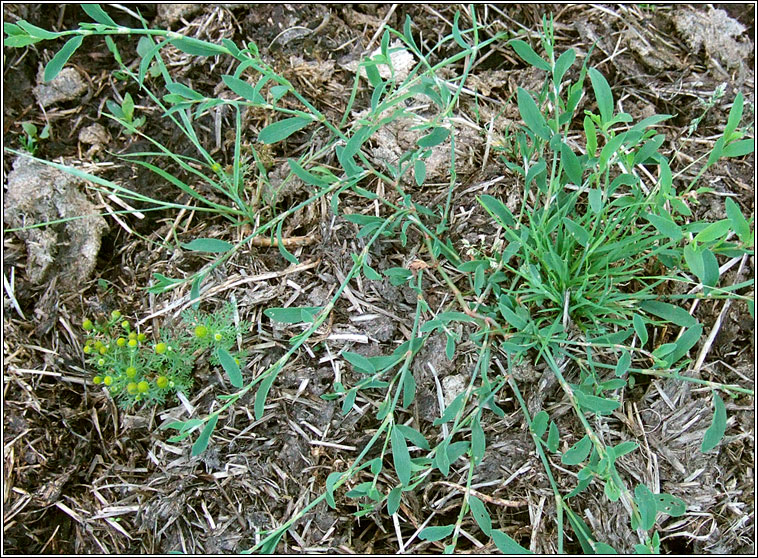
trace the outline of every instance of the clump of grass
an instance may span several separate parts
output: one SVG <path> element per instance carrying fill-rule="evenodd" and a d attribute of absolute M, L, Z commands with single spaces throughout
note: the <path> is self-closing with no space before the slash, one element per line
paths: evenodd
<path fill-rule="evenodd" d="M 139 35 L 141 62 L 137 73 L 121 64 L 121 74 L 135 83 L 196 148 L 196 157 L 179 156 L 143 133 L 122 105 L 113 114 L 127 132 L 145 137 L 157 150 L 128 156 L 189 195 L 193 205 L 159 202 L 88 174 L 64 168 L 116 194 L 164 208 L 193 208 L 254 229 L 239 243 L 203 237 L 180 243 L 186 249 L 212 255 L 213 263 L 187 278 L 171 278 L 158 274 L 149 290 L 157 294 L 190 282 L 190 297 L 199 298 L 203 279 L 254 237 L 268 234 L 287 262 L 298 262 L 282 241 L 282 225 L 291 214 L 324 198 L 339 216 L 340 196 L 349 194 L 374 203 L 382 210 L 370 215 L 342 215 L 357 226 L 363 248 L 325 306 L 266 309 L 267 318 L 299 328 L 284 356 L 246 382 L 227 349 L 214 353 L 237 391 L 220 397 L 215 412 L 163 426 L 178 431 L 172 443 L 194 436 L 193 456 L 207 449 L 219 419 L 246 394 L 255 389 L 254 412 L 258 420 L 278 374 L 325 323 L 351 281 L 357 278 L 408 286 L 417 294 L 411 337 L 389 354 L 369 358 L 346 350 L 341 355 L 362 379 L 353 385 L 338 382 L 325 398 L 341 402 L 343 416 L 351 412 L 359 394 L 378 394 L 375 433 L 346 470 L 329 473 L 324 492 L 272 530 L 258 533 L 254 551 L 273 552 L 289 528 L 322 501 L 336 509 L 338 490 L 365 472 L 371 475 L 344 495 L 358 504 L 358 517 L 382 510 L 394 517 L 404 497 L 438 475 L 447 477 L 459 459 L 467 463 L 465 490 L 459 513 L 452 523 L 427 526 L 414 535 L 425 541 L 446 541 L 445 552 L 455 551 L 464 521 L 472 520 L 502 552 L 512 553 L 526 550 L 494 523 L 486 503 L 472 492 L 472 476 L 488 450 L 484 427 L 490 415 L 504 416 L 496 401 L 507 388 L 514 391 L 555 497 L 558 552 L 564 551 L 565 518 L 586 553 L 614 551 L 584 523 L 571 500 L 582 491 L 601 486 L 608 500 L 621 501 L 638 536 L 637 552 L 657 552 L 661 541 L 655 528 L 659 515 L 682 515 L 687 504 L 671 495 L 654 493 L 645 485 L 628 486 L 615 466 L 616 459 L 637 449 L 632 439 L 608 447 L 592 426 L 619 408 L 621 395 L 641 375 L 678 378 L 712 387 L 715 413 L 701 449 L 711 451 L 724 434 L 726 421 L 722 394 L 753 393 L 744 388 L 686 376 L 690 353 L 703 335 L 703 326 L 681 306 L 681 301 L 726 298 L 753 301 L 736 293 L 753 281 L 723 286 L 721 261 L 733 262 L 752 254 L 752 227 L 732 200 L 725 202 L 726 219 L 712 223 L 694 220 L 689 193 L 708 194 L 697 180 L 721 158 L 748 154 L 753 146 L 741 124 L 743 97 L 736 95 L 724 132 L 690 184 L 678 191 L 670 161 L 660 151 L 665 138 L 654 127 L 670 117 L 658 114 L 635 124 L 629 114 L 617 113 L 610 85 L 585 56 L 575 82 L 567 78 L 578 57 L 574 49 L 555 53 L 552 20 L 543 19 L 542 56 L 524 41 L 515 38 L 507 43 L 523 61 L 546 74 L 543 88 L 535 92 L 519 88 L 515 97 L 524 125 L 508 139 L 500 157 L 523 186 L 523 202 L 515 215 L 495 195 L 478 199 L 500 229 L 499 237 L 471 260 L 462 258 L 449 236 L 448 219 L 456 178 L 454 115 L 468 75 L 484 47 L 504 38 L 499 34 L 483 41 L 474 8 L 467 14 L 471 27 L 461 30 L 457 14 L 450 32 L 426 53 L 415 43 L 409 18 L 401 31 L 386 29 L 378 55 L 362 60 L 342 121 L 333 123 L 262 60 L 253 42 L 241 48 L 228 39 L 216 45 L 163 30 L 119 28 L 98 5 L 83 7 L 96 23 L 54 34 L 23 23 L 6 25 L 8 47 L 72 35 L 44 72 L 50 80 L 87 36 L 102 35 L 119 64 L 121 56 L 110 35 Z M 283 211 L 272 201 L 261 221 L 260 191 L 250 195 L 242 186 L 247 168 L 256 167 L 265 186 L 267 173 L 255 148 L 247 160 L 242 154 L 241 111 L 247 106 L 281 114 L 281 118 L 260 130 L 257 140 L 263 144 L 277 144 L 298 133 L 324 132 L 329 140 L 289 161 L 288 181 L 298 179 L 309 187 L 307 199 Z M 411 364 L 433 334 L 445 337 L 447 358 L 454 359 L 463 331 L 476 347 L 476 359 L 465 389 L 449 403 L 426 435 L 409 418 L 417 387 Z M 559 451 L 562 432 L 546 410 L 531 415 L 511 370 L 526 361 L 545 363 L 555 376 L 584 431 L 566 451 Z M 169 44 L 193 56 L 231 56 L 237 67 L 221 80 L 239 99 L 209 98 L 173 80 L 159 52 Z M 228 170 L 201 145 L 194 130 L 197 120 L 222 103 L 231 108 L 235 123 L 233 164 Z M 418 122 L 419 140 L 396 161 L 379 169 L 365 149 L 379 129 L 403 117 Z M 450 179 L 445 203 L 431 209 L 414 200 L 413 187 L 424 183 L 430 150 L 450 140 Z M 416 267 L 375 270 L 370 251 L 381 238 L 396 237 L 405 248 L 412 230 L 423 238 L 426 262 Z M 193 344 L 204 349 L 233 338 L 221 321 L 190 315 Z M 431 275 L 448 287 L 453 301 L 437 313 L 430 308 L 421 283 Z M 224 203 L 199 194 L 188 182 L 160 168 L 159 161 L 170 162 L 212 188 Z M 558 489 L 549 455 L 576 471 L 578 483 L 567 495 Z M 406 49 L 418 62 L 403 80 L 394 79 L 393 50 Z M 349 121 L 359 90 L 366 84 L 370 91 L 369 107 L 359 120 Z M 590 87 L 596 108 L 582 117 L 580 139 L 576 140 L 578 108 Z M 393 196 L 380 197 L 364 187 L 369 180 L 382 182 Z M 661 326 L 678 329 L 679 335 L 663 340 L 652 334 Z M 434 63 L 435 56 L 454 44 L 459 51 Z M 441 74 L 460 63 L 464 66 L 452 79 Z M 285 96 L 300 103 L 298 110 L 282 106 Z M 161 77 L 164 96 L 152 90 Z M 423 98 L 423 112 L 411 102 Z"/>

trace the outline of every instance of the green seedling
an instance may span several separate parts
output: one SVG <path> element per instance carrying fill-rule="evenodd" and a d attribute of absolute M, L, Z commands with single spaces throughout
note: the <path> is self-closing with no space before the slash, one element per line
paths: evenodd
<path fill-rule="evenodd" d="M 143 126 L 146 120 L 145 116 L 134 117 L 135 104 L 131 96 L 128 92 L 126 92 L 120 105 L 112 100 L 107 100 L 106 105 L 116 120 L 122 123 L 130 125 L 125 127 L 125 133 L 130 136 L 137 129 Z"/>
<path fill-rule="evenodd" d="M 37 149 L 39 140 L 46 139 L 50 136 L 50 125 L 45 125 L 40 133 L 37 126 L 30 122 L 23 122 L 21 125 L 24 131 L 24 135 L 19 137 L 19 141 L 23 149 L 30 154 L 34 155 Z"/>

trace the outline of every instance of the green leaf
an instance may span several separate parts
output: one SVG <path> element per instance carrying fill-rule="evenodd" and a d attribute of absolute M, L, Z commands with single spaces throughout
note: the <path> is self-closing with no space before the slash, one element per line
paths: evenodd
<path fill-rule="evenodd" d="M 258 137 L 258 141 L 265 144 L 274 144 L 287 138 L 291 135 L 305 127 L 313 121 L 309 118 L 299 117 L 292 117 L 283 119 L 267 126 L 261 130 Z"/>
<path fill-rule="evenodd" d="M 620 377 L 624 376 L 631 364 L 631 354 L 627 351 L 623 351 L 621 356 L 618 361 L 617 365 L 615 369 L 615 376 Z"/>
<path fill-rule="evenodd" d="M 653 214 L 647 214 L 644 218 L 654 226 L 657 231 L 675 241 L 679 241 L 684 237 L 681 229 L 669 216 L 665 217 Z"/>
<path fill-rule="evenodd" d="M 529 92 L 519 86 L 517 94 L 518 107 L 522 118 L 527 127 L 536 135 L 546 141 L 549 141 L 551 137 L 551 132 L 546 123 L 543 115 Z"/>
<path fill-rule="evenodd" d="M 32 37 L 28 35 L 8 35 L 4 40 L 3 44 L 7 47 L 11 47 L 18 48 L 27 46 L 41 41 L 45 39 Z"/>
<path fill-rule="evenodd" d="M 563 164 L 566 174 L 573 184 L 580 186 L 582 185 L 582 172 L 583 170 L 581 165 L 579 159 L 569 146 L 562 142 L 560 143 L 561 156 L 561 161 Z"/>
<path fill-rule="evenodd" d="M 443 414 L 442 417 L 436 419 L 433 424 L 435 426 L 448 422 L 452 421 L 462 407 L 464 402 L 464 397 L 465 393 L 461 393 L 448 405 Z"/>
<path fill-rule="evenodd" d="M 711 424 L 706 431 L 701 447 L 701 452 L 705 453 L 715 448 L 722 439 L 725 433 L 727 418 L 725 406 L 720 396 L 714 390 L 713 397 L 714 412 Z"/>
<path fill-rule="evenodd" d="M 486 437 L 480 422 L 480 415 L 476 413 L 471 425 L 471 450 L 475 465 L 481 463 L 485 454 L 486 444 Z"/>
<path fill-rule="evenodd" d="M 585 116 L 583 123 L 583 127 L 585 132 L 586 140 L 586 147 L 587 153 L 589 157 L 595 157 L 597 150 L 598 143 L 597 142 L 597 135 L 595 126 L 592 120 L 589 116 Z"/>
<path fill-rule="evenodd" d="M 566 72 L 574 63 L 576 56 L 575 49 L 571 48 L 561 54 L 559 58 L 556 60 L 555 67 L 553 71 L 553 78 L 556 83 L 560 84 Z"/>
<path fill-rule="evenodd" d="M 50 40 L 59 37 L 62 33 L 51 32 L 31 24 L 24 20 L 19 20 L 16 24 L 25 31 L 31 36 L 37 38 L 45 40 Z"/>
<path fill-rule="evenodd" d="M 521 554 L 532 554 L 532 552 L 522 546 L 507 534 L 499 530 L 492 530 L 491 535 L 496 546 L 504 555 Z"/>
<path fill-rule="evenodd" d="M 688 327 L 698 324 L 697 320 L 684 309 L 684 308 L 667 303 L 658 301 L 649 300 L 644 302 L 639 306 L 644 311 L 659 317 L 681 327 Z"/>
<path fill-rule="evenodd" d="M 742 93 L 738 92 L 734 100 L 728 116 L 728 120 L 724 130 L 723 136 L 727 142 L 730 140 L 732 135 L 739 125 L 743 115 L 743 109 L 744 101 Z M 754 140 L 747 140 L 752 142 Z"/>
<path fill-rule="evenodd" d="M 640 528 L 647 530 L 651 529 L 655 524 L 657 513 L 657 503 L 654 495 L 647 486 L 640 484 L 635 487 L 634 493 L 635 495 L 635 500 L 638 506 L 641 518 L 641 523 Z"/>
<path fill-rule="evenodd" d="M 532 419 L 531 428 L 533 432 L 537 438 L 541 438 L 547 429 L 548 424 L 549 420 L 549 416 L 546 411 L 542 410 Z"/>
<path fill-rule="evenodd" d="M 639 314 L 633 314 L 633 323 L 634 329 L 640 341 L 642 347 L 647 343 L 648 339 L 648 335 L 644 320 Z"/>
<path fill-rule="evenodd" d="M 485 194 L 477 198 L 480 203 L 497 222 L 501 226 L 505 228 L 512 227 L 515 223 L 515 219 L 511 212 L 502 201 L 490 195 Z"/>
<path fill-rule="evenodd" d="M 702 325 L 698 324 L 687 328 L 681 335 L 674 344 L 675 346 L 673 351 L 667 356 L 666 360 L 670 366 L 677 362 L 681 358 L 687 355 L 688 351 L 695 345 L 702 335 L 703 329 Z"/>
<path fill-rule="evenodd" d="M 686 504 L 682 499 L 666 493 L 663 493 L 655 495 L 657 502 L 657 508 L 658 512 L 667 514 L 672 517 L 681 517 L 686 511 Z"/>
<path fill-rule="evenodd" d="M 387 513 L 390 515 L 394 515 L 398 511 L 401 500 L 402 490 L 402 486 L 397 486 L 391 490 L 387 498 Z"/>
<path fill-rule="evenodd" d="M 588 72 L 595 95 L 602 122 L 606 123 L 611 120 L 614 110 L 614 104 L 613 97 L 610 86 L 603 75 L 599 71 L 594 68 L 590 68 Z"/>
<path fill-rule="evenodd" d="M 637 449 L 639 446 L 636 442 L 630 441 L 626 441 L 620 443 L 613 448 L 613 453 L 616 458 L 620 457 L 629 453 Z"/>
<path fill-rule="evenodd" d="M 236 388 L 241 388 L 243 384 L 242 374 L 239 366 L 232 355 L 224 348 L 219 347 L 217 350 L 217 356 L 220 363 L 227 375 L 232 385 Z"/>
<path fill-rule="evenodd" d="M 453 532 L 455 525 L 448 525 L 446 526 L 438 526 L 426 527 L 419 533 L 418 538 L 422 540 L 431 541 L 437 541 L 449 536 Z"/>
<path fill-rule="evenodd" d="M 582 407 L 597 414 L 609 414 L 620 407 L 620 403 L 618 401 L 586 394 L 578 390 L 574 392 L 578 403 Z"/>
<path fill-rule="evenodd" d="M 199 238 L 187 243 L 182 243 L 181 246 L 185 249 L 193 251 L 215 253 L 225 253 L 234 248 L 234 245 L 228 242 L 222 240 L 211 238 Z"/>
<path fill-rule="evenodd" d="M 424 148 L 433 147 L 444 142 L 450 134 L 450 130 L 443 127 L 434 127 L 430 133 L 420 138 L 417 142 L 418 146 Z"/>
<path fill-rule="evenodd" d="M 589 454 L 592 447 L 592 443 L 588 435 L 585 435 L 582 439 L 577 442 L 562 455 L 561 460 L 562 464 L 567 465 L 577 465 L 585 460 Z"/>
<path fill-rule="evenodd" d="M 468 44 L 464 41 L 461 35 L 458 24 L 460 13 L 458 10 L 455 14 L 452 29 L 452 34 L 455 41 L 462 49 L 466 50 L 470 48 Z"/>
<path fill-rule="evenodd" d="M 480 528 L 485 535 L 490 536 L 492 529 L 492 523 L 491 518 L 484 503 L 480 499 L 473 495 L 470 495 L 468 501 L 471 513 Z"/>
<path fill-rule="evenodd" d="M 738 205 L 732 198 L 727 198 L 725 203 L 726 213 L 732 224 L 732 229 L 737 235 L 741 242 L 746 243 L 750 242 L 752 238 L 749 225 Z"/>
<path fill-rule="evenodd" d="M 82 9 L 96 22 L 101 24 L 113 27 L 119 27 L 101 7 L 99 4 L 81 4 Z"/>
<path fill-rule="evenodd" d="M 182 37 L 184 38 L 172 39 L 171 42 L 176 48 L 188 54 L 195 56 L 213 56 L 221 54 L 225 54 L 221 47 L 219 47 L 194 38 Z"/>
<path fill-rule="evenodd" d="M 69 59 L 79 47 L 82 43 L 84 37 L 79 35 L 68 40 L 57 54 L 49 61 L 44 70 L 44 81 L 48 82 L 55 78 Z"/>
<path fill-rule="evenodd" d="M 703 249 L 697 249 L 694 244 L 689 244 L 683 248 L 683 254 L 688 267 L 702 282 L 705 274 L 705 268 L 703 258 Z"/>
<path fill-rule="evenodd" d="M 519 56 L 527 63 L 539 69 L 546 71 L 550 71 L 550 67 L 549 63 L 540 57 L 532 48 L 529 44 L 522 40 L 510 40 L 510 44 Z"/>
<path fill-rule="evenodd" d="M 366 374 L 372 374 L 376 373 L 376 368 L 367 358 L 360 354 L 349 351 L 345 351 L 341 354 L 347 361 L 351 363 L 356 370 Z"/>
<path fill-rule="evenodd" d="M 559 431 L 557 426 L 554 421 L 550 421 L 548 436 L 546 444 L 549 451 L 553 453 L 557 451 L 559 444 Z"/>
<path fill-rule="evenodd" d="M 343 473 L 335 471 L 329 474 L 326 480 L 325 496 L 327 503 L 332 509 L 336 509 L 336 504 L 334 498 L 334 488 L 336 483 L 341 477 Z"/>
<path fill-rule="evenodd" d="M 207 447 L 209 443 L 211 434 L 215 428 L 218 421 L 218 415 L 212 415 L 203 429 L 200 435 L 193 445 L 191 450 L 191 454 L 193 457 L 202 453 Z"/>
<path fill-rule="evenodd" d="M 320 188 L 327 188 L 329 184 L 304 169 L 298 162 L 293 159 L 289 158 L 288 163 L 294 174 L 306 184 Z"/>
<path fill-rule="evenodd" d="M 695 241 L 705 243 L 720 239 L 728 234 L 731 226 L 731 219 L 724 219 L 709 225 L 697 234 L 694 238 Z"/>
<path fill-rule="evenodd" d="M 426 179 L 426 163 L 421 159 L 417 159 L 414 164 L 414 178 L 418 186 L 422 186 Z"/>
<path fill-rule="evenodd" d="M 396 424 L 394 428 L 398 429 L 402 433 L 404 437 L 416 446 L 424 450 L 430 450 L 429 444 L 423 435 L 419 432 L 413 428 L 409 426 L 401 424 Z"/>
<path fill-rule="evenodd" d="M 393 461 L 398 478 L 403 486 L 407 486 L 410 482 L 411 474 L 411 462 L 409 452 L 404 435 L 396 428 L 393 428 L 391 432 L 391 441 Z"/>
<path fill-rule="evenodd" d="M 272 372 L 262 381 L 256 393 L 254 404 L 254 411 L 256 420 L 260 420 L 262 418 L 266 400 L 271 387 L 277 376 L 277 374 Z"/>
<path fill-rule="evenodd" d="M 569 232 L 576 240 L 580 245 L 586 248 L 589 244 L 590 236 L 588 232 L 584 228 L 573 221 L 567 217 L 563 217 L 563 222 L 566 228 Z"/>
<path fill-rule="evenodd" d="M 247 100 L 259 104 L 265 104 L 265 100 L 255 88 L 245 81 L 230 75 L 223 75 L 222 80 L 233 92 Z"/>
<path fill-rule="evenodd" d="M 289 308 L 270 308 L 264 311 L 264 315 L 275 321 L 283 323 L 295 324 L 313 321 L 313 317 L 324 308 L 322 307 L 291 307 Z"/>
<path fill-rule="evenodd" d="M 611 546 L 605 543 L 601 542 L 595 542 L 595 554 L 618 554 L 618 552 Z"/>
<path fill-rule="evenodd" d="M 203 95 L 195 91 L 189 87 L 181 83 L 177 82 L 172 83 L 168 84 L 167 83 L 166 88 L 169 92 L 180 95 L 188 99 L 197 100 L 202 100 L 206 98 Z"/>

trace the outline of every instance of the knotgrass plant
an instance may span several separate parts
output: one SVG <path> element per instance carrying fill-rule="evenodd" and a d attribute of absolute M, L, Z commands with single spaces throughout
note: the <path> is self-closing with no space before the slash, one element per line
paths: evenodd
<path fill-rule="evenodd" d="M 126 156 L 189 195 L 193 205 L 157 201 L 97 177 L 53 163 L 115 194 L 169 209 L 191 208 L 224 217 L 234 225 L 249 223 L 254 230 L 239 243 L 203 237 L 181 245 L 186 249 L 213 254 L 213 262 L 189 278 L 159 276 L 149 290 L 159 293 L 189 282 L 193 300 L 201 294 L 201 280 L 257 235 L 270 234 L 286 261 L 298 262 L 281 241 L 282 223 L 295 212 L 325 197 L 338 215 L 340 196 L 347 193 L 381 204 L 381 215 L 346 214 L 364 245 L 328 303 L 322 307 L 267 308 L 269 319 L 302 329 L 283 356 L 246 383 L 234 361 L 217 355 L 236 391 L 219 397 L 219 406 L 209 415 L 163 425 L 178 432 L 168 440 L 175 443 L 197 434 L 191 454 L 203 453 L 221 416 L 243 396 L 255 388 L 254 413 L 259 420 L 277 375 L 324 324 L 350 282 L 359 277 L 409 286 L 418 296 L 410 338 L 389 354 L 370 358 L 345 350 L 341 355 L 363 379 L 352 386 L 337 382 L 325 399 L 340 400 L 344 416 L 351 412 L 361 391 L 378 389 L 377 430 L 346 471 L 333 471 L 326 479 L 326 491 L 271 530 L 258 533 L 253 551 L 273 552 L 289 528 L 322 501 L 335 508 L 337 491 L 367 469 L 373 479 L 353 486 L 344 496 L 358 502 L 358 517 L 383 509 L 397 515 L 404 493 L 415 490 L 437 474 L 447 477 L 460 458 L 468 461 L 464 498 L 454 524 L 425 526 L 399 545 L 406 546 L 415 538 L 429 541 L 446 540 L 445 552 L 453 552 L 468 515 L 503 553 L 524 552 L 519 543 L 494 526 L 486 503 L 472 491 L 473 473 L 487 451 L 484 425 L 490 413 L 504 416 L 496 401 L 507 385 L 516 396 L 555 496 L 558 551 L 564 551 L 565 516 L 585 553 L 611 551 L 571 507 L 570 500 L 597 481 L 610 501 L 621 501 L 639 538 L 637 552 L 658 551 L 660 540 L 654 528 L 659 514 L 682 515 L 687 504 L 669 494 L 655 494 L 642 483 L 631 489 L 615 467 L 616 459 L 637 449 L 634 441 L 607 446 L 592 425 L 619 408 L 621 395 L 641 375 L 678 378 L 712 387 L 715 412 L 702 449 L 713 450 L 725 432 L 726 415 L 719 391 L 731 395 L 751 390 L 687 376 L 688 354 L 702 336 L 703 326 L 680 305 L 681 301 L 724 298 L 751 301 L 736 292 L 753 282 L 722 286 L 719 278 L 732 262 L 752 253 L 752 228 L 733 201 L 726 199 L 727 219 L 713 223 L 694 220 L 689 194 L 705 171 L 721 158 L 749 154 L 753 145 L 740 128 L 743 95 L 736 96 L 724 132 L 693 181 L 677 192 L 669 160 L 659 152 L 665 138 L 653 128 L 669 116 L 656 115 L 634 124 L 630 114 L 617 113 L 607 80 L 584 59 L 575 82 L 568 78 L 577 52 L 555 53 L 552 20 L 543 19 L 542 56 L 522 39 L 508 41 L 518 56 L 545 74 L 544 87 L 535 93 L 519 88 L 515 97 L 525 126 L 508 139 L 500 156 L 523 185 L 523 202 L 516 216 L 496 197 L 483 195 L 478 200 L 500 227 L 501 235 L 471 261 L 460 256 L 448 234 L 448 217 L 456 181 L 454 116 L 468 75 L 482 49 L 504 37 L 497 34 L 482 42 L 474 8 L 467 14 L 472 27 L 461 30 L 457 14 L 450 33 L 425 53 L 415 42 L 409 17 L 402 31 L 384 30 L 379 54 L 361 61 L 342 120 L 335 124 L 262 60 L 254 43 L 239 47 L 227 38 L 217 45 L 162 30 L 118 27 L 97 4 L 82 7 L 96 23 L 54 34 L 21 21 L 6 25 L 6 46 L 23 46 L 43 40 L 72 36 L 45 68 L 45 79 L 52 79 L 85 38 L 102 34 L 121 68 L 196 148 L 196 157 L 180 156 L 139 130 L 122 105 L 111 115 L 130 133 L 145 137 L 157 150 Z M 433 333 L 446 337 L 446 355 L 454 358 L 463 323 L 478 351 L 466 389 L 454 398 L 434 423 L 434 444 L 406 417 L 417 390 L 411 364 Z M 308 198 L 286 210 L 272 200 L 262 221 L 261 192 L 245 193 L 244 178 L 250 168 L 259 172 L 259 187 L 267 182 L 267 171 L 254 147 L 249 158 L 243 156 L 242 110 L 248 106 L 284 115 L 259 131 L 258 142 L 273 145 L 297 133 L 325 133 L 330 139 L 288 163 L 291 170 L 284 183 L 297 179 L 309 186 Z M 584 430 L 583 437 L 561 453 L 559 427 L 546 411 L 530 414 L 511 370 L 527 361 L 542 362 L 553 372 Z M 241 99 L 210 98 L 174 80 L 160 54 L 169 44 L 193 56 L 229 56 L 237 67 L 221 81 Z M 231 169 L 227 170 L 202 145 L 194 129 L 198 119 L 220 104 L 232 108 L 235 141 Z M 430 261 L 416 269 L 392 268 L 379 272 L 371 266 L 370 250 L 381 237 L 396 236 L 406 247 L 410 229 L 420 233 Z M 430 151 L 450 139 L 450 181 L 444 206 L 429 208 L 417 202 L 408 187 L 424 183 Z M 378 169 L 365 147 L 382 127 L 409 118 L 421 135 L 412 149 Z M 433 274 L 453 293 L 453 301 L 435 315 L 425 298 L 421 280 Z M 142 60 L 136 73 L 123 64 L 112 35 L 141 37 L 138 51 Z M 578 467 L 578 485 L 565 496 L 558 488 L 548 454 L 559 456 L 564 467 Z M 187 181 L 161 168 L 160 160 L 177 165 L 187 175 L 210 186 L 223 202 L 202 195 Z M 588 76 L 597 110 L 584 113 L 581 142 L 574 139 L 576 112 L 585 95 Z M 418 62 L 403 80 L 396 79 L 392 54 L 400 48 L 412 54 Z M 368 110 L 351 122 L 358 93 L 366 82 L 371 92 Z M 193 335 L 201 343 L 210 340 L 215 326 L 197 318 Z M 382 181 L 394 195 L 381 197 L 363 187 L 370 181 Z M 384 461 L 391 461 L 397 483 L 388 486 Z M 464 67 L 454 79 L 440 75 L 461 61 Z M 681 329 L 669 339 L 657 333 L 659 326 Z M 454 44 L 460 51 L 435 63 L 431 62 Z M 299 102 L 301 110 L 281 106 L 286 95 Z M 163 79 L 164 96 L 155 91 L 157 78 Z M 380 455 L 365 460 L 376 445 Z M 390 69 L 390 77 L 382 77 L 380 66 Z M 328 165 L 336 159 L 337 173 Z"/>

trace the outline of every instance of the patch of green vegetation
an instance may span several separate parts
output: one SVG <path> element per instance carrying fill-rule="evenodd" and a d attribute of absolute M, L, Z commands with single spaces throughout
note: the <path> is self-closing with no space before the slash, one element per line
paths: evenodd
<path fill-rule="evenodd" d="M 719 159 L 752 153 L 753 145 L 741 123 L 744 97 L 737 93 L 724 131 L 711 152 L 693 163 L 702 165 L 694 181 L 678 191 L 670 161 L 660 151 L 666 137 L 654 128 L 670 116 L 656 115 L 635 123 L 631 114 L 617 112 L 613 93 L 603 74 L 589 65 L 589 52 L 576 73 L 577 51 L 556 52 L 552 20 L 544 18 L 540 54 L 522 38 L 506 43 L 528 65 L 543 73 L 545 83 L 538 92 L 519 88 L 515 96 L 523 125 L 503 142 L 499 157 L 523 187 L 522 203 L 515 214 L 496 196 L 481 195 L 479 202 L 499 227 L 498 236 L 468 259 L 461 256 L 451 240 L 448 221 L 456 177 L 454 118 L 466 80 L 483 48 L 505 37 L 495 34 L 484 41 L 473 6 L 468 16 L 472 26 L 462 29 L 457 15 L 450 31 L 426 52 L 417 45 L 409 17 L 400 31 L 385 29 L 378 54 L 361 61 L 342 122 L 332 122 L 260 57 L 255 43 L 239 46 L 227 39 L 218 45 L 161 30 L 118 27 L 98 5 L 82 6 L 95 23 L 55 34 L 21 22 L 5 25 L 7 47 L 67 36 L 71 38 L 45 68 L 45 79 L 52 79 L 85 38 L 102 35 L 120 64 L 112 35 L 140 36 L 140 65 L 136 72 L 122 64 L 120 69 L 196 147 L 196 156 L 178 155 L 143 133 L 124 109 L 110 111 L 127 132 L 146 138 L 157 150 L 126 155 L 193 198 L 193 210 L 221 216 L 235 226 L 250 224 L 254 230 L 237 243 L 202 237 L 175 244 L 213 258 L 212 263 L 190 277 L 172 278 L 157 274 L 148 291 L 158 294 L 191 282 L 191 299 L 200 296 L 203 279 L 254 237 L 268 233 L 288 263 L 299 262 L 282 243 L 282 223 L 300 209 L 326 198 L 334 214 L 340 215 L 340 196 L 348 192 L 382 208 L 373 214 L 341 214 L 357 228 L 364 249 L 352 255 L 353 264 L 325 306 L 269 308 L 263 313 L 271 320 L 300 328 L 283 357 L 247 381 L 225 345 L 214 353 L 236 391 L 220 396 L 214 411 L 200 418 L 165 425 L 180 432 L 169 440 L 177 442 L 199 432 L 192 449 L 193 456 L 205 451 L 221 416 L 254 389 L 254 415 L 259 420 L 276 377 L 327 320 L 351 281 L 357 278 L 409 286 L 417 295 L 411 337 L 389 354 L 369 358 L 347 350 L 341 355 L 361 379 L 354 386 L 337 382 L 324 398 L 340 401 L 343 415 L 349 415 L 362 392 L 378 398 L 375 433 L 346 470 L 328 474 L 325 492 L 271 530 L 260 532 L 253 552 L 274 552 L 289 528 L 322 501 L 336 509 L 338 490 L 366 470 L 371 476 L 343 495 L 358 504 L 357 518 L 381 510 L 396 515 L 405 493 L 417 490 L 435 476 L 447 477 L 459 459 L 468 462 L 464 499 L 453 523 L 427 526 L 417 534 L 422 541 L 445 540 L 445 552 L 455 552 L 464 520 L 470 517 L 503 553 L 527 551 L 495 525 L 487 504 L 472 492 L 473 473 L 488 451 L 483 425 L 490 415 L 504 416 L 496 402 L 507 386 L 515 394 L 555 497 L 558 552 L 565 550 L 566 520 L 585 553 L 615 551 L 583 522 L 571 499 L 583 491 L 601 487 L 606 499 L 622 502 L 640 542 L 633 546 L 639 553 L 658 552 L 660 540 L 656 527 L 660 517 L 683 515 L 687 503 L 642 485 L 629 486 L 616 469 L 615 460 L 638 449 L 632 439 L 608 447 L 595 426 L 619 408 L 621 396 L 642 375 L 682 379 L 712 388 L 715 411 L 702 451 L 714 449 L 725 432 L 726 414 L 719 392 L 731 396 L 752 390 L 686 376 L 691 351 L 702 337 L 704 327 L 682 305 L 683 301 L 726 298 L 753 302 L 736 292 L 753 284 L 722 285 L 722 262 L 753 254 L 753 227 L 730 198 L 725 202 L 726 219 L 710 222 L 694 219 L 693 196 L 711 192 L 697 182 Z M 477 356 L 465 389 L 452 400 L 435 422 L 435 443 L 411 425 L 406 412 L 417 395 L 412 363 L 432 335 L 443 335 L 451 361 L 464 337 L 475 344 Z M 307 200 L 281 210 L 276 197 L 259 206 L 269 175 L 254 147 L 244 156 L 241 111 L 246 106 L 276 113 L 281 117 L 259 131 L 258 142 L 267 145 L 283 142 L 295 134 L 324 134 L 329 138 L 288 163 L 286 182 L 299 179 L 309 187 Z M 584 432 L 561 452 L 561 431 L 546 410 L 530 414 L 512 369 L 527 362 L 542 362 L 554 373 Z M 227 56 L 236 64 L 221 80 L 239 99 L 210 98 L 173 79 L 160 55 L 169 44 L 192 56 Z M 233 163 L 228 171 L 200 144 L 194 127 L 198 119 L 220 104 L 231 108 L 235 122 Z M 367 156 L 366 145 L 382 128 L 400 119 L 411 119 L 419 136 L 413 147 L 382 169 Z M 373 269 L 370 252 L 379 239 L 394 237 L 405 247 L 411 230 L 421 235 L 429 262 L 417 268 Z M 414 198 L 413 187 L 425 183 L 429 155 L 450 140 L 448 192 L 444 204 L 429 208 Z M 230 343 L 237 336 L 220 321 L 194 314 L 190 318 L 192 347 L 211 348 L 214 342 Z M 190 207 L 156 200 L 78 170 L 50 163 L 95 183 L 97 189 L 167 210 Z M 449 288 L 451 302 L 440 311 L 432 311 L 421 286 L 425 276 L 433 276 Z M 218 194 L 211 200 L 159 165 L 170 161 Z M 577 484 L 567 495 L 559 491 L 550 457 L 576 472 Z M 393 55 L 402 50 L 417 61 L 405 78 L 397 78 Z M 351 121 L 358 91 L 369 87 L 369 109 Z M 364 188 L 368 180 L 379 180 L 396 196 L 383 198 Z M 258 170 L 258 190 L 251 194 L 242 181 L 249 168 Z M 181 354 L 168 340 L 154 347 L 155 358 Z M 649 333 L 664 325 L 679 332 L 664 344 Z M 578 107 L 589 94 L 592 109 L 578 115 Z M 282 106 L 285 97 L 299 102 L 298 110 Z M 406 101 L 424 99 L 425 113 Z M 432 62 L 455 47 L 455 54 Z M 126 347 L 121 364 L 132 355 Z"/>

